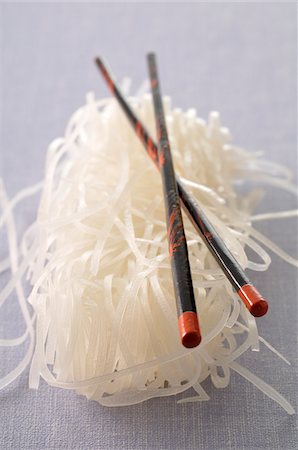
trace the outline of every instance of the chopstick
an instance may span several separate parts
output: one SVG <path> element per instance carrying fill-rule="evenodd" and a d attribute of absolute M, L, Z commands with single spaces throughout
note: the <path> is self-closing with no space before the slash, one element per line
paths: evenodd
<path fill-rule="evenodd" d="M 189 349 L 195 347 L 201 342 L 201 335 L 198 320 L 187 248 L 176 180 L 164 114 L 157 69 L 156 57 L 152 53 L 148 55 L 148 67 L 151 85 L 154 107 L 156 125 L 158 140 L 158 161 L 162 180 L 166 217 L 168 241 L 176 303 L 180 336 L 182 344 Z"/>
<path fill-rule="evenodd" d="M 200 234 L 211 252 L 240 298 L 252 315 L 256 317 L 260 317 L 266 314 L 268 309 L 268 303 L 262 296 L 249 280 L 241 267 L 209 221 L 205 214 L 192 195 L 188 193 L 177 175 L 176 180 L 179 194 L 182 205 L 186 213 L 196 229 Z M 146 129 L 129 106 L 107 67 L 101 58 L 96 57 L 95 61 L 110 90 L 116 98 L 150 157 L 158 168 L 158 148 Z"/>

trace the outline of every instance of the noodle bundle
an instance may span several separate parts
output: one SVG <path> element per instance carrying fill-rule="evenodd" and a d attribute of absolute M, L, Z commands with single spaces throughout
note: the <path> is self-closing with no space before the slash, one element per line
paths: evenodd
<path fill-rule="evenodd" d="M 9 256 L 0 262 L 0 272 L 11 271 L 11 278 L 0 293 L 0 305 L 8 299 L 15 289 L 26 325 L 26 332 L 19 338 L 0 341 L 1 346 L 15 346 L 29 340 L 27 354 L 17 367 L 0 381 L 0 388 L 14 380 L 30 362 L 29 386 L 37 389 L 40 377 L 51 385 L 69 389 L 107 406 L 129 405 L 152 398 L 177 394 L 192 387 L 197 395 L 178 401 L 183 402 L 209 400 L 201 384 L 209 376 L 217 389 L 229 385 L 231 370 L 241 374 L 284 408 L 291 415 L 294 411 L 292 406 L 275 390 L 239 364 L 236 359 L 249 349 L 258 351 L 261 341 L 282 358 L 258 333 L 255 319 L 246 309 L 188 219 L 184 219 L 193 283 L 203 339 L 197 348 L 186 350 L 180 344 L 167 240 L 160 174 L 149 159 L 114 99 L 95 100 L 89 93 L 86 104 L 75 112 L 68 125 L 64 137 L 54 141 L 48 148 L 44 181 L 20 192 L 12 201 L 8 200 L 2 183 L 0 226 L 6 226 Z M 260 198 L 257 190 L 242 196 L 235 191 L 235 182 L 242 179 L 262 180 L 295 193 L 287 169 L 260 159 L 259 154 L 248 152 L 232 145 L 229 131 L 220 125 L 219 113 L 212 112 L 207 123 L 198 117 L 195 110 L 172 109 L 168 96 L 163 98 L 175 168 L 185 186 L 191 191 L 220 235 L 243 269 L 266 271 L 270 264 L 270 256 L 263 247 L 269 248 L 291 264 L 297 266 L 297 262 L 251 226 L 253 221 L 297 215 L 297 211 L 253 217 L 253 211 Z M 18 243 L 13 210 L 16 204 L 42 189 L 37 218 Z M 150 131 L 154 133 L 154 118 L 151 95 L 130 97 L 130 102 Z M 251 261 L 247 255 L 246 248 L 252 249 L 262 262 Z M 27 300 L 23 288 L 29 282 L 32 287 Z"/>

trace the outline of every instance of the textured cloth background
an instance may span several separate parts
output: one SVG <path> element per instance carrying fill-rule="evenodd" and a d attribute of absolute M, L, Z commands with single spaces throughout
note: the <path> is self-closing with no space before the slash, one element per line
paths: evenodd
<path fill-rule="evenodd" d="M 251 149 L 264 149 L 266 158 L 282 163 L 296 171 L 296 7 L 295 3 L 149 4 L 10 3 L 1 3 L 0 8 L 1 54 L 1 117 L 0 174 L 4 179 L 10 195 L 43 177 L 46 147 L 52 139 L 62 134 L 70 114 L 83 103 L 87 91 L 94 91 L 97 97 L 107 96 L 107 90 L 92 61 L 96 54 L 105 54 L 119 80 L 130 75 L 135 91 L 147 76 L 145 53 L 152 49 L 158 53 L 163 92 L 172 96 L 174 105 L 184 108 L 196 107 L 200 116 L 205 118 L 211 109 L 221 111 L 223 124 L 231 128 L 235 143 Z M 203 385 L 211 396 L 210 402 L 177 406 L 176 401 L 187 394 L 171 398 L 155 399 L 139 405 L 117 409 L 106 409 L 71 392 L 50 387 L 42 382 L 39 391 L 28 391 L 28 371 L 0 394 L 0 449 L 220 449 L 297 449 L 297 416 L 288 416 L 281 408 L 236 374 L 232 374 L 230 387 L 217 391 L 208 381 Z M 248 352 L 240 361 L 277 389 L 296 406 L 297 357 L 296 322 L 297 271 L 273 255 L 272 265 L 267 273 L 248 273 L 259 288 L 270 300 L 270 313 L 258 321 L 260 333 L 293 363 L 290 368 L 262 346 L 260 354 Z M 258 224 L 258 228 L 293 255 L 297 254 L 297 227 L 294 219 L 283 222 L 270 221 Z M 0 336 L 13 337 L 20 334 L 24 327 L 16 305 L 12 301 L 1 310 Z M 279 210 L 298 207 L 292 196 L 268 187 L 268 195 L 259 211 Z M 1 352 L 0 377 L 16 365 L 25 348 Z M 20 230 L 34 219 L 36 201 L 25 203 L 21 210 Z M 1 253 L 6 246 L 1 235 Z"/>

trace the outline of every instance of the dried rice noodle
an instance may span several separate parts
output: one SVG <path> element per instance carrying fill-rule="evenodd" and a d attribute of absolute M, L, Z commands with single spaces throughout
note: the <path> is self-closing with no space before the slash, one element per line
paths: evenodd
<path fill-rule="evenodd" d="M 51 385 L 73 390 L 106 406 L 130 405 L 152 398 L 177 394 L 192 387 L 197 395 L 178 402 L 207 401 L 209 397 L 201 384 L 209 375 L 215 387 L 224 388 L 229 384 L 231 369 L 241 375 L 278 403 L 290 414 L 295 413 L 289 402 L 263 381 L 234 361 L 248 349 L 259 351 L 260 341 L 288 363 L 286 359 L 259 335 L 255 319 L 247 312 L 203 242 L 186 218 L 185 225 L 197 304 L 204 338 L 199 347 L 191 350 L 182 348 L 179 339 L 167 244 L 160 176 L 149 160 L 115 101 L 110 98 L 98 101 L 89 93 L 86 103 L 70 119 L 64 137 L 54 141 L 47 152 L 46 171 L 43 181 L 18 193 L 12 200 L 8 201 L 3 182 L 0 187 L 0 227 L 5 229 L 8 245 L 8 256 L 0 260 L 0 273 L 11 272 L 11 277 L 0 293 L 1 306 L 15 291 L 26 326 L 25 333 L 13 339 L 0 339 L 0 346 L 13 347 L 29 342 L 25 356 L 16 368 L 0 380 L 0 388 L 8 385 L 30 364 L 29 387 L 38 388 L 40 376 Z M 296 267 L 298 262 L 251 226 L 254 221 L 297 216 L 297 210 L 252 216 L 253 210 L 262 194 L 257 190 L 244 197 L 237 194 L 233 184 L 240 179 L 260 180 L 296 193 L 287 169 L 260 159 L 260 154 L 248 152 L 231 144 L 229 131 L 220 125 L 219 113 L 211 113 L 208 123 L 197 117 L 195 109 L 185 112 L 171 108 L 170 99 L 165 96 L 164 104 L 176 169 L 185 185 L 198 200 L 216 229 L 244 269 L 267 270 L 271 260 L 264 246 Z M 14 210 L 17 205 L 41 190 L 42 194 L 36 221 L 30 225 L 19 243 L 17 239 Z M 154 132 L 152 101 L 143 86 L 138 97 L 131 97 L 130 102 L 150 130 Z M 262 262 L 249 261 L 246 252 L 248 246 L 260 257 Z M 24 287 L 29 282 L 32 287 L 29 299 L 25 298 Z"/>

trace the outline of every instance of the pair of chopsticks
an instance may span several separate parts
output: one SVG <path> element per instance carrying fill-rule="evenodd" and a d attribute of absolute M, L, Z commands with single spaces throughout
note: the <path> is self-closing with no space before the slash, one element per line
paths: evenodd
<path fill-rule="evenodd" d="M 263 316 L 268 311 L 268 303 L 251 283 L 241 267 L 226 246 L 204 213 L 191 194 L 187 192 L 174 170 L 162 102 L 155 55 L 148 54 L 148 64 L 154 107 L 158 141 L 158 146 L 154 141 L 128 104 L 103 60 L 97 57 L 95 61 L 110 90 L 116 98 L 152 160 L 160 171 L 162 177 L 169 247 L 176 300 L 180 336 L 182 344 L 188 348 L 196 347 L 202 341 L 196 309 L 186 242 L 179 200 L 195 228 L 203 238 L 206 244 L 244 304 L 253 316 L 258 317 Z"/>

